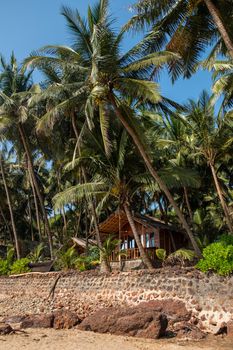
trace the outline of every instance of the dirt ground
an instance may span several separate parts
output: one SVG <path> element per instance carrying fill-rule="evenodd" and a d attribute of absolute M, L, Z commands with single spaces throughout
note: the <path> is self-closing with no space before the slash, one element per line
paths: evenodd
<path fill-rule="evenodd" d="M 90 332 L 83 332 L 75 329 L 69 330 L 62 330 L 58 331 L 53 329 L 30 329 L 23 333 L 19 333 L 11 335 L 0 336 L 0 350 L 83 350 L 202 350 L 233 350 L 233 342 L 225 338 L 223 339 L 219 337 L 217 338 L 212 337 L 200 342 L 180 341 L 172 339 L 151 340 L 127 337 L 115 336 L 107 334 L 98 334 Z"/>

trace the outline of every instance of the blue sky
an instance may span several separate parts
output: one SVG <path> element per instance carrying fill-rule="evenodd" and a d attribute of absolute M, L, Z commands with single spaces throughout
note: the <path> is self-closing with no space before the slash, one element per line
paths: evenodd
<path fill-rule="evenodd" d="M 47 44 L 64 44 L 68 45 L 71 42 L 69 33 L 65 25 L 65 21 L 60 14 L 61 5 L 66 5 L 77 9 L 85 16 L 87 4 L 94 4 L 95 0 L 1 0 L 0 25 L 0 52 L 8 59 L 13 49 L 15 54 L 20 61 L 29 55 L 31 51 L 39 48 Z M 210 73 L 201 71 L 190 79 L 185 81 L 181 79 L 173 85 L 165 73 L 162 76 L 160 81 L 162 94 L 179 102 L 183 102 L 188 98 L 197 98 L 203 89 L 210 90 L 211 82 Z M 117 18 L 116 26 L 119 26 L 125 23 L 132 15 L 129 10 L 129 6 L 135 1 L 125 0 L 110 0 L 113 16 Z M 137 37 L 129 35 L 125 41 L 125 49 L 129 48 L 137 41 Z M 38 79 L 38 74 L 36 74 L 34 79 Z"/>

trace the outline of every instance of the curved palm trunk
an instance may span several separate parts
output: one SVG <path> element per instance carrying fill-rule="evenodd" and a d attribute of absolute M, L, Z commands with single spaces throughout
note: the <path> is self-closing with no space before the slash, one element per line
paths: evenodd
<path fill-rule="evenodd" d="M 218 196 L 220 200 L 221 205 L 223 209 L 225 216 L 228 228 L 229 228 L 230 233 L 233 233 L 233 228 L 230 216 L 229 211 L 224 199 L 221 188 L 219 184 L 215 169 L 213 165 L 214 164 L 210 164 L 210 166 L 212 174 L 214 181 Z"/>
<path fill-rule="evenodd" d="M 127 217 L 129 223 L 131 228 L 137 245 L 143 262 L 149 270 L 153 270 L 154 269 L 152 264 L 143 247 L 139 236 L 134 222 L 132 214 L 130 208 L 128 204 L 124 204 L 123 207 Z"/>
<path fill-rule="evenodd" d="M 193 234 L 186 220 L 175 201 L 172 195 L 166 185 L 159 176 L 157 172 L 154 168 L 152 162 L 139 138 L 133 129 L 128 123 L 117 106 L 113 95 L 110 95 L 110 100 L 117 116 L 120 120 L 123 125 L 132 138 L 148 169 L 150 173 L 154 179 L 158 184 L 160 188 L 165 194 L 173 208 L 174 208 L 175 212 L 183 226 L 187 234 L 198 257 L 201 257 L 201 252 L 197 244 Z"/>
<path fill-rule="evenodd" d="M 2 175 L 3 182 L 6 194 L 7 200 L 8 205 L 10 214 L 12 229 L 14 237 L 17 259 L 20 259 L 20 251 L 19 244 L 16 227 L 15 224 L 14 216 L 12 206 L 11 196 L 10 195 L 6 181 L 4 168 L 1 154 L 0 156 L 0 167 Z"/>
<path fill-rule="evenodd" d="M 90 206 L 91 212 L 93 219 L 95 231 L 96 232 L 97 244 L 100 249 L 100 252 L 103 248 L 103 245 L 101 239 L 98 222 L 96 214 L 96 209 L 92 198 L 91 197 Z M 71 116 L 72 126 L 76 137 L 77 143 L 79 139 L 79 134 L 75 121 L 75 115 L 73 112 Z M 102 270 L 105 272 L 111 272 L 111 268 L 108 263 L 106 259 L 102 258 L 101 260 Z M 86 174 L 84 167 L 81 167 L 81 169 L 83 176 L 84 182 L 87 183 L 87 179 Z M 81 152 L 79 144 L 77 147 L 79 157 L 81 154 Z M 100 255 L 102 255 L 101 252 Z"/>
<path fill-rule="evenodd" d="M 39 236 L 39 240 L 42 241 L 42 236 L 41 232 L 40 219 L 39 211 L 37 198 L 36 194 L 35 189 L 31 175 L 31 173 L 29 169 L 29 166 L 28 168 L 29 180 L 31 187 L 33 195 L 34 202 L 36 215 L 37 227 Z"/>
<path fill-rule="evenodd" d="M 35 188 L 36 193 L 38 197 L 42 212 L 44 219 L 45 226 L 48 238 L 50 253 L 51 258 L 53 258 L 53 251 L 52 238 L 48 219 L 44 204 L 43 198 L 42 197 L 37 179 L 35 175 L 34 168 L 29 145 L 23 127 L 21 123 L 18 123 L 18 127 L 21 138 L 22 143 L 27 156 L 29 169 Z"/>
<path fill-rule="evenodd" d="M 218 10 L 213 3 L 212 0 L 204 0 L 205 3 L 216 25 L 228 50 L 231 57 L 233 58 L 233 44 L 224 25 L 222 21 Z"/>
<path fill-rule="evenodd" d="M 189 215 L 190 219 L 191 224 L 193 220 L 193 215 L 189 200 L 188 196 L 188 192 L 186 187 L 184 185 L 184 194 L 185 200 Z"/>

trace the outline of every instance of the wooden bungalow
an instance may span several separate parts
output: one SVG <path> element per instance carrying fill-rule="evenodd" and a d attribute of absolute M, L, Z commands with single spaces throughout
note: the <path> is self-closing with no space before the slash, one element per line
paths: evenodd
<path fill-rule="evenodd" d="M 155 250 L 158 248 L 162 248 L 166 250 L 168 255 L 174 251 L 187 245 L 188 242 L 186 236 L 177 228 L 152 217 L 137 214 L 133 216 L 134 221 L 143 246 L 151 260 L 156 260 L 156 255 Z M 117 211 L 111 215 L 103 222 L 99 226 L 102 242 L 106 239 L 108 235 L 112 234 L 121 241 L 120 245 L 112 255 L 111 259 L 112 263 L 122 261 L 140 261 L 140 253 L 134 238 L 133 233 L 128 221 L 126 214 L 122 211 Z M 119 250 L 123 250 L 127 253 L 121 256 L 118 254 Z"/>

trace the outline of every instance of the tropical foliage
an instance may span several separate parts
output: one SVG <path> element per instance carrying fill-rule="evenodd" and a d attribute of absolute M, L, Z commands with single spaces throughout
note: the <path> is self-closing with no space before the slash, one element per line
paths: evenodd
<path fill-rule="evenodd" d="M 201 270 L 208 270 L 205 254 L 228 250 L 223 243 L 213 243 L 223 234 L 233 235 L 233 136 L 232 91 L 233 26 L 227 18 L 233 14 L 233 7 L 230 0 L 177 1 L 169 0 L 154 1 L 150 0 L 139 1 L 133 8 L 135 12 L 131 20 L 119 32 L 115 29 L 107 0 L 99 0 L 95 6 L 89 8 L 85 20 L 78 11 L 63 6 L 62 13 L 72 37 L 70 46 L 49 45 L 35 51 L 20 64 L 12 53 L 9 63 L 1 56 L 0 89 L 0 196 L 0 239 L 3 244 L 14 244 L 16 259 L 26 255 L 22 248 L 24 240 L 38 246 L 30 256 L 30 260 L 39 261 L 42 255 L 53 259 L 57 250 L 57 264 L 64 269 L 75 268 L 88 269 L 100 258 L 81 257 L 69 243 L 72 237 L 85 238 L 88 246 L 88 238 L 96 239 L 101 261 L 109 269 L 109 258 L 120 240 L 110 237 L 104 242 L 99 231 L 99 223 L 117 209 L 123 210 L 126 214 L 143 261 L 150 270 L 154 267 L 144 250 L 133 219 L 133 212 L 142 213 L 184 229 L 196 256 L 200 258 L 203 247 L 204 262 L 200 262 Z M 187 79 L 200 67 L 213 71 L 213 97 L 202 91 L 198 101 L 190 100 L 181 105 L 161 95 L 158 79 L 162 70 L 168 70 L 173 81 L 181 75 Z M 145 27 L 151 29 L 136 45 L 127 51 L 122 49 L 127 31 L 133 28 L 140 32 Z M 173 257 L 183 262 L 194 256 L 189 250 L 182 250 Z M 44 78 L 38 85 L 33 82 L 33 70 L 38 69 Z M 9 269 L 7 263 L 0 259 L 0 273 Z M 16 264 L 13 271 L 19 271 L 23 265 L 23 261 Z M 207 57 L 205 61 L 199 61 L 204 51 Z M 160 259 L 165 260 L 164 253 L 157 251 Z M 211 45 L 213 50 L 207 55 L 207 48 Z M 221 97 L 221 107 L 215 102 Z"/>
<path fill-rule="evenodd" d="M 200 260 L 197 265 L 197 268 L 204 272 L 210 272 L 212 271 L 224 276 L 227 275 L 231 274 L 233 271 L 233 246 L 232 244 L 228 244 L 223 241 L 219 241 L 221 242 L 216 242 L 211 244 L 204 249 L 203 252 L 203 259 Z"/>

